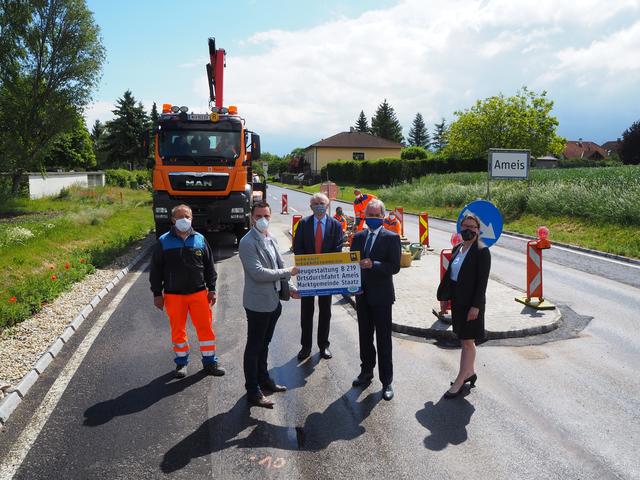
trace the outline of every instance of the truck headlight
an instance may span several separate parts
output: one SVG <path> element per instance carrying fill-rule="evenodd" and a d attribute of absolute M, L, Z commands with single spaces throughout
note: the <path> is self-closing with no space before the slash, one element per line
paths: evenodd
<path fill-rule="evenodd" d="M 168 213 L 167 208 L 163 207 L 156 207 L 155 209 L 155 213 L 162 214 L 166 214 Z"/>
<path fill-rule="evenodd" d="M 244 209 L 241 207 L 235 207 L 231 209 L 231 213 L 244 213 Z"/>

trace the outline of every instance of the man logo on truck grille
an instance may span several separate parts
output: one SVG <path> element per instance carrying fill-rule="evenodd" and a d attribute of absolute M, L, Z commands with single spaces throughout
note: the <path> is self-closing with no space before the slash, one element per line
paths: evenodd
<path fill-rule="evenodd" d="M 196 180 L 187 180 L 189 179 L 185 180 L 185 187 L 191 188 L 206 187 L 213 187 L 213 181 L 211 180 L 200 180 L 202 179 Z"/>

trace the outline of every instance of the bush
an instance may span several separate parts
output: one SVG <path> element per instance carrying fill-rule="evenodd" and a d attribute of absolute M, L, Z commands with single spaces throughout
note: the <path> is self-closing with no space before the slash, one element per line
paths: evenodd
<path fill-rule="evenodd" d="M 151 187 L 151 170 L 134 170 L 132 171 L 124 169 L 109 169 L 105 171 L 106 184 L 108 185 L 134 189 L 144 188 L 149 190 Z"/>
<path fill-rule="evenodd" d="M 401 150 L 401 159 L 405 160 L 424 159 L 428 158 L 428 152 L 425 148 L 417 146 L 410 146 Z"/>

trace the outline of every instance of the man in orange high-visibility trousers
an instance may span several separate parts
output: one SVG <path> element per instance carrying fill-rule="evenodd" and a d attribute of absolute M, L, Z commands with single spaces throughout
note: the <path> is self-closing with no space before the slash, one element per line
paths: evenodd
<path fill-rule="evenodd" d="M 383 226 L 384 228 L 401 236 L 402 229 L 402 225 L 395 211 L 391 211 L 383 220 Z"/>
<path fill-rule="evenodd" d="M 347 221 L 342 209 L 342 207 L 337 207 L 335 213 L 333 217 L 334 218 L 341 224 L 341 226 L 343 233 L 346 232 L 347 228 Z"/>
<path fill-rule="evenodd" d="M 371 194 L 363 194 L 359 189 L 355 189 L 354 192 L 355 197 L 354 202 L 354 215 L 356 224 L 355 227 L 355 231 L 357 232 L 361 231 L 364 227 L 366 206 L 369 202 L 377 197 Z"/>
<path fill-rule="evenodd" d="M 154 296 L 154 305 L 161 310 L 165 309 L 169 318 L 176 366 L 175 377 L 182 378 L 186 377 L 190 350 L 186 330 L 187 315 L 189 314 L 198 336 L 204 372 L 221 377 L 226 371 L 220 366 L 216 355 L 215 334 L 213 330 L 211 306 L 216 302 L 215 286 L 217 277 L 212 252 L 204 236 L 194 231 L 191 226 L 192 210 L 186 205 L 178 205 L 172 209 L 171 218 L 173 225 L 170 231 L 160 236 L 152 256 L 150 274 L 151 289 Z"/>

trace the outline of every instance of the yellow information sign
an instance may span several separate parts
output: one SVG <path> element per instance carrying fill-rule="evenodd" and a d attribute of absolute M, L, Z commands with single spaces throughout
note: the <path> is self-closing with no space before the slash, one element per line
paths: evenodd
<path fill-rule="evenodd" d="M 295 255 L 295 265 L 299 267 L 302 266 L 314 266 L 332 264 L 342 264 L 359 262 L 360 258 L 360 251 L 355 251 L 353 252 L 339 252 L 319 254 Z"/>
<path fill-rule="evenodd" d="M 219 121 L 219 114 L 217 112 L 213 112 L 210 114 L 210 118 L 211 122 L 215 122 L 214 123 Z"/>
<path fill-rule="evenodd" d="M 360 251 L 344 252 L 306 255 L 295 255 L 295 264 L 299 268 L 299 272 L 295 278 L 298 292 L 301 296 L 308 296 L 342 294 L 353 294 L 361 291 L 361 284 Z"/>

